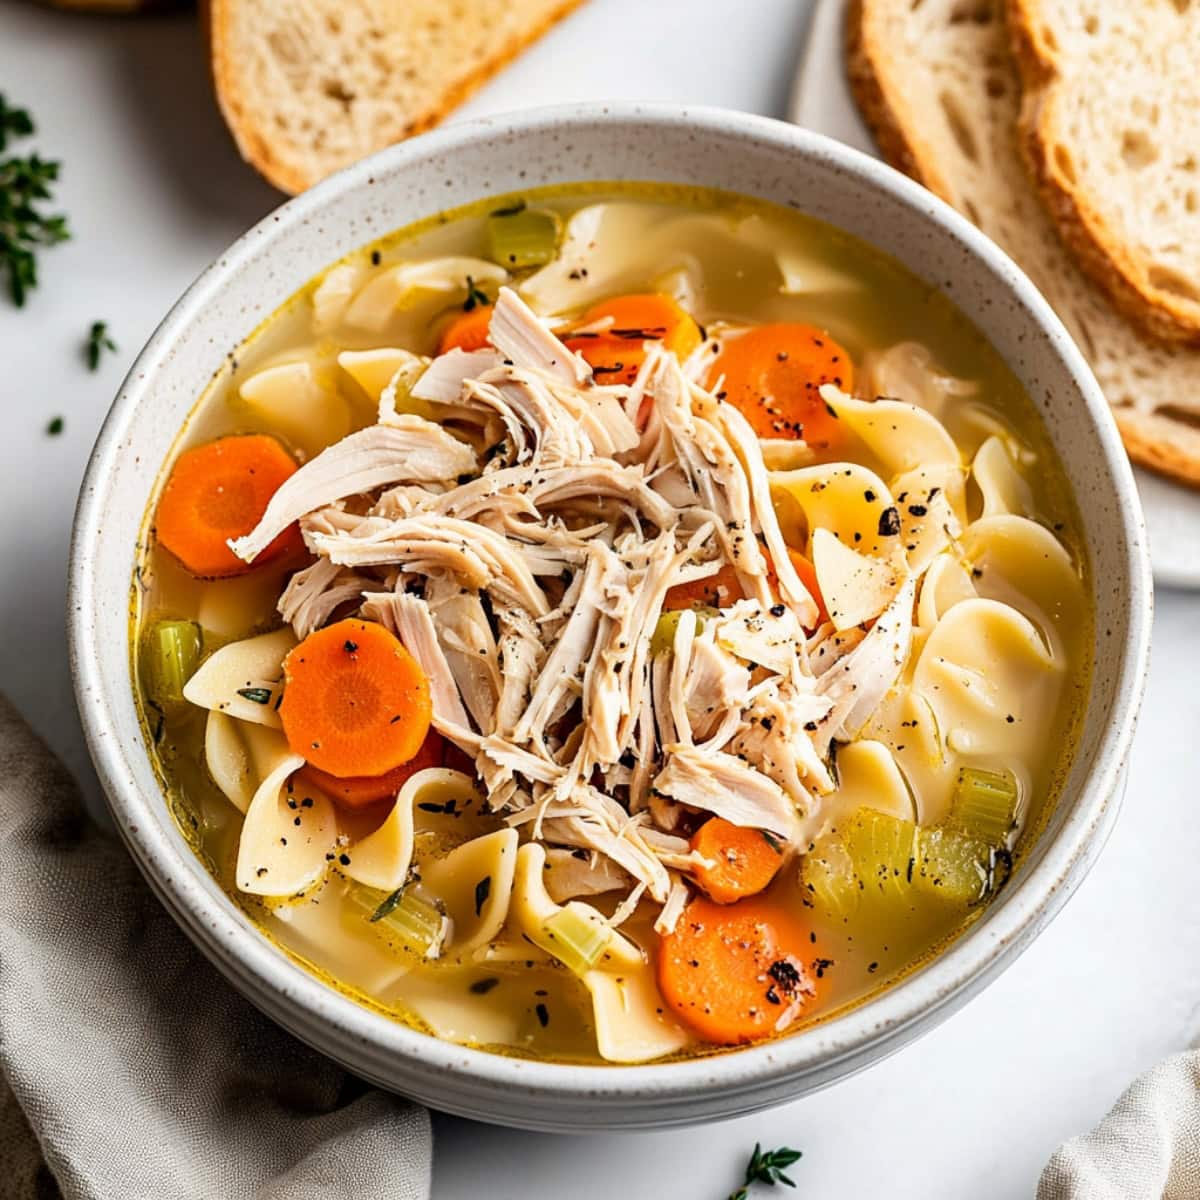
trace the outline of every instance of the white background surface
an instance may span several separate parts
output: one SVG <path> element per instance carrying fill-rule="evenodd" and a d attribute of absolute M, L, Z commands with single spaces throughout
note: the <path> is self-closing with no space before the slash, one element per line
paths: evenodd
<path fill-rule="evenodd" d="M 791 1144 L 806 1152 L 793 1174 L 804 1197 L 1019 1197 L 1032 1195 L 1041 1165 L 1058 1141 L 1093 1124 L 1136 1072 L 1187 1044 L 1200 1029 L 1200 899 L 1197 894 L 1200 811 L 1195 745 L 1200 733 L 1200 614 L 1195 596 L 1160 591 L 1150 692 L 1137 743 L 1126 807 L 1105 856 L 1056 923 L 1004 977 L 937 1031 L 856 1079 L 769 1113 L 706 1129 L 636 1136 L 545 1137 L 508 1132 L 447 1118 L 437 1119 L 434 1200 L 678 1198 L 722 1200 L 739 1181 L 741 1163 L 754 1142 Z M 63 632 L 65 561 L 73 503 L 88 450 L 125 368 L 173 299 L 228 242 L 277 203 L 279 197 L 239 162 L 212 103 L 197 29 L 191 16 L 124 21 L 57 14 L 0 0 L 0 91 L 35 112 L 40 150 L 65 162 L 60 198 L 76 239 L 44 256 L 42 285 L 20 314 L 0 299 L 0 684 L 95 794 L 69 691 Z M 623 97 L 711 103 L 782 116 L 812 0 L 592 0 L 462 109 L 463 116 L 553 101 Z M 88 324 L 107 319 L 121 348 L 92 376 L 79 357 Z M 56 413 L 67 420 L 63 436 L 47 438 L 44 425 Z"/>

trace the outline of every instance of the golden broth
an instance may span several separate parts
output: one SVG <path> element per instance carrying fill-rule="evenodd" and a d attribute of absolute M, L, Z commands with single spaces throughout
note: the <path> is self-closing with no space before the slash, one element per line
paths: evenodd
<path fill-rule="evenodd" d="M 1037 466 L 1023 471 L 1038 521 L 1054 531 L 1086 572 L 1076 511 L 1032 405 L 995 351 L 944 296 L 874 249 L 821 223 L 782 208 L 714 192 L 655 185 L 598 185 L 530 191 L 522 198 L 567 217 L 583 205 L 616 199 L 645 204 L 645 227 L 619 283 L 623 291 L 650 291 L 672 287 L 682 261 L 703 281 L 687 305 L 700 323 L 801 321 L 823 326 L 860 365 L 866 356 L 910 340 L 924 344 L 941 370 L 976 384 L 970 403 L 954 404 L 942 418 L 960 447 L 971 452 L 987 425 L 1015 434 Z M 146 735 L 173 814 L 210 871 L 269 938 L 332 985 L 397 1019 L 456 1040 L 506 1052 L 573 1061 L 598 1062 L 588 991 L 571 973 L 517 943 L 498 961 L 418 963 L 389 947 L 386 935 L 343 902 L 347 885 L 334 868 L 312 894 L 286 901 L 264 901 L 237 891 L 232 877 L 242 816 L 218 789 L 204 765 L 205 710 L 188 706 L 156 712 L 138 690 Z M 323 273 L 263 324 L 230 359 L 201 395 L 175 451 L 230 432 L 281 432 L 238 397 L 240 385 L 265 365 L 305 360 L 338 411 L 327 439 L 307 431 L 282 439 L 302 454 L 375 419 L 375 402 L 336 366 L 338 351 L 392 345 L 430 354 L 449 316 L 444 295 L 421 294 L 377 333 L 339 325 L 313 333 L 311 296 Z M 823 1003 L 807 1022 L 825 1019 L 863 1000 L 933 955 L 980 914 L 915 895 L 902 902 L 867 899 L 850 919 L 835 919 L 809 906 L 796 869 L 788 867 L 772 887 L 806 913 L 822 958 Z M 193 619 L 204 629 L 204 652 L 279 624 L 274 605 L 288 573 L 270 565 L 233 580 L 198 582 L 155 542 L 151 501 L 133 595 L 132 645 L 138 677 L 146 671 L 143 631 L 151 618 Z M 1037 833 L 1071 761 L 1089 671 L 1090 615 L 1081 606 L 1056 616 L 1069 669 L 1044 755 L 1023 780 L 1022 832 L 1016 852 Z M 493 198 L 387 236 L 343 261 L 365 265 L 445 255 L 485 256 L 485 216 L 511 198 Z M 416 865 L 500 821 L 468 811 L 418 836 Z M 653 953 L 652 913 L 643 907 L 622 930 Z M 808 290 L 784 295 L 771 275 L 780 254 Z M 711 226 L 678 220 L 691 214 L 715 217 L 729 227 L 728 237 L 711 237 Z M 977 513 L 981 496 L 969 490 L 969 502 Z M 710 1052 L 713 1047 L 697 1044 L 684 1053 Z"/>

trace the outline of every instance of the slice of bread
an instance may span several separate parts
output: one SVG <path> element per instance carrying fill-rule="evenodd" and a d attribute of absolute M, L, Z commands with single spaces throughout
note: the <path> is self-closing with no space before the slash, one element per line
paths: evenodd
<path fill-rule="evenodd" d="M 1084 269 L 1125 314 L 1153 337 L 1200 346 L 1200 5 L 1186 0 L 1139 0 L 1135 4 L 1101 0 L 1008 0 L 1008 16 L 1024 87 L 1021 128 L 1024 149 L 1048 211 Z"/>
<path fill-rule="evenodd" d="M 1017 261 L 1052 305 L 1088 359 L 1112 407 L 1126 445 L 1134 460 L 1200 487 L 1200 352 L 1150 341 L 1132 327 L 1082 273 L 1060 239 L 1025 170 L 1016 135 L 1021 98 L 1020 83 L 1000 0 L 851 0 L 847 32 L 848 69 L 855 96 L 886 157 L 963 212 Z"/>
<path fill-rule="evenodd" d="M 339 168 L 389 144 L 429 128 L 540 35 L 579 4 L 582 0 L 359 0 L 349 4 L 336 0 L 207 0 L 205 13 L 218 104 L 244 158 L 282 191 L 297 193 Z"/>

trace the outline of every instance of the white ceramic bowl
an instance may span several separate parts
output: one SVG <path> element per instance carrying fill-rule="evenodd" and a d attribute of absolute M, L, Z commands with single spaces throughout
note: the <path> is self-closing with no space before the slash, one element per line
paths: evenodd
<path fill-rule="evenodd" d="M 191 938 L 247 997 L 292 1032 L 368 1079 L 446 1110 L 488 1121 L 553 1131 L 667 1126 L 741 1114 L 820 1088 L 873 1063 L 939 1022 L 1010 964 L 1048 922 L 1098 854 L 1117 810 L 1148 659 L 1151 595 L 1143 526 L 1130 471 L 1101 393 L 1068 335 L 1032 285 L 992 243 L 931 194 L 874 160 L 797 127 L 724 111 L 616 105 L 560 108 L 462 124 L 399 145 L 342 172 L 270 215 L 232 246 L 182 297 L 138 357 L 107 418 L 82 487 L 71 554 L 69 620 L 74 678 L 83 726 L 117 826 L 154 890 Z M 1095 582 L 1096 666 L 1080 749 L 1054 818 L 1009 885 L 980 921 L 933 963 L 853 1012 L 781 1041 L 689 1062 L 629 1067 L 570 1066 L 502 1057 L 435 1040 L 360 1007 L 297 967 L 264 939 L 211 879 L 173 824 L 147 757 L 133 703 L 128 636 L 128 599 L 140 522 L 159 467 L 198 395 L 228 353 L 285 299 L 332 260 L 392 229 L 482 196 L 558 182 L 613 179 L 685 182 L 733 190 L 796 207 L 875 244 L 945 291 L 984 332 L 1026 385 L 1049 429 L 1080 503 Z"/>

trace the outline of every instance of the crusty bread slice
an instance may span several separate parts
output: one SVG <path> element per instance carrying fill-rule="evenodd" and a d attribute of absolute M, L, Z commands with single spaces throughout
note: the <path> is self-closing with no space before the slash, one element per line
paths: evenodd
<path fill-rule="evenodd" d="M 847 33 L 848 68 L 856 98 L 886 157 L 964 213 L 1019 263 L 1057 312 L 1089 360 L 1112 407 L 1129 452 L 1136 461 L 1200 487 L 1200 352 L 1151 342 L 1133 328 L 1081 272 L 1062 243 L 1025 171 L 1015 135 L 1022 96 L 1000 0 L 851 0 Z"/>
<path fill-rule="evenodd" d="M 1023 146 L 1044 203 L 1081 265 L 1120 310 L 1153 337 L 1200 346 L 1200 5 L 1183 0 L 1140 0 L 1136 3 L 1115 3 L 1111 0 L 1008 0 L 1008 17 L 1024 88 L 1020 125 Z"/>
<path fill-rule="evenodd" d="M 213 74 L 219 106 L 244 158 L 281 190 L 296 193 L 343 166 L 385 146 L 431 127 L 520 51 L 579 4 L 582 0 L 355 0 L 209 0 L 205 7 Z"/>

